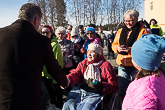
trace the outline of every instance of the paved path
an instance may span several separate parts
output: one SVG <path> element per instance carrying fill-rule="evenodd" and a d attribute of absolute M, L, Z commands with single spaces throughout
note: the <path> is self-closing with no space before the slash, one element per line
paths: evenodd
<path fill-rule="evenodd" d="M 107 59 L 107 47 L 104 47 L 104 49 L 103 54 L 107 61 L 109 61 L 113 67 L 117 67 L 116 60 L 117 59 Z"/>
<path fill-rule="evenodd" d="M 107 61 L 109 61 L 114 68 L 114 69 L 117 75 L 117 68 L 116 59 L 107 59 L 107 47 L 104 47 L 104 49 L 103 54 Z"/>

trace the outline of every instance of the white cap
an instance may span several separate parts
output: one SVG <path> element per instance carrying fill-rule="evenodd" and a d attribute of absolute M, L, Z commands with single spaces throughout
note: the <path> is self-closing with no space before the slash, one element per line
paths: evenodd
<path fill-rule="evenodd" d="M 101 55 L 102 55 L 103 49 L 99 44 L 92 43 L 88 45 L 88 50 L 91 50 L 100 54 Z"/>

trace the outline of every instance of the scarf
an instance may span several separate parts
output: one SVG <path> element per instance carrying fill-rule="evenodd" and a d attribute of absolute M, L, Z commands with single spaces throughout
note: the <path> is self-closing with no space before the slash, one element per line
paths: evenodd
<path fill-rule="evenodd" d="M 81 39 L 79 35 L 77 39 L 75 39 L 71 38 L 70 40 L 74 43 L 78 43 L 82 40 Z"/>
<path fill-rule="evenodd" d="M 84 73 L 84 79 L 88 80 L 90 78 L 97 80 L 99 82 L 101 82 L 101 76 L 99 68 L 100 65 L 102 64 L 103 60 L 102 60 L 97 63 L 93 63 L 88 65 L 85 72 Z"/>
<path fill-rule="evenodd" d="M 128 30 L 127 26 L 124 25 L 124 26 L 121 33 L 119 41 L 120 45 L 123 45 L 128 47 L 132 47 L 133 43 L 137 40 L 140 30 L 140 24 L 138 21 L 136 24 L 132 29 L 132 31 L 130 35 L 129 36 L 128 41 L 127 38 L 127 33 L 129 32 L 129 28 Z"/>

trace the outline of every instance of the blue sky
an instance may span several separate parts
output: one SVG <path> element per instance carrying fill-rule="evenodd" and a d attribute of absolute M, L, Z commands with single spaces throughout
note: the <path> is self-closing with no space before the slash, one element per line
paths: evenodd
<path fill-rule="evenodd" d="M 28 0 L 0 0 L 0 28 L 11 24 L 12 23 L 16 20 L 17 20 L 18 15 L 20 7 L 24 4 L 28 2 Z"/>
<path fill-rule="evenodd" d="M 14 22 L 16 20 L 17 20 L 18 15 L 20 7 L 24 4 L 28 2 L 28 0 L 0 0 L 0 28 L 3 27 L 7 26 Z M 143 10 L 144 6 L 140 11 L 140 15 L 139 18 L 143 18 L 144 16 L 144 11 L 143 13 L 144 8 Z"/>

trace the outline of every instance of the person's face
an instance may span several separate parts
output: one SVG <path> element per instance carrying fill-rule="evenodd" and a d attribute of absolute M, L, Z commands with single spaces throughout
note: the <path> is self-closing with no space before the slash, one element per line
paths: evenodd
<path fill-rule="evenodd" d="M 97 53 L 91 50 L 87 50 L 87 58 L 89 62 L 94 61 L 97 57 Z"/>
<path fill-rule="evenodd" d="M 58 40 L 63 40 L 65 37 L 66 33 L 65 33 L 61 31 L 57 30 L 56 35 L 58 38 Z"/>
<path fill-rule="evenodd" d="M 154 19 L 152 22 L 151 20 L 151 25 L 154 25 L 155 23 Z"/>
<path fill-rule="evenodd" d="M 49 29 L 45 27 L 42 29 L 42 35 L 47 36 L 45 37 L 51 38 L 51 33 Z"/>
<path fill-rule="evenodd" d="M 90 39 L 94 37 L 94 33 L 92 31 L 88 31 L 87 33 L 87 37 Z"/>
<path fill-rule="evenodd" d="M 126 15 L 125 18 L 124 22 L 127 27 L 127 28 L 131 29 L 137 22 L 137 19 L 130 18 L 132 17 L 130 15 Z"/>
<path fill-rule="evenodd" d="M 111 35 L 113 32 L 111 29 L 110 31 Z"/>
<path fill-rule="evenodd" d="M 41 22 L 41 17 L 37 16 L 36 15 L 34 22 L 34 26 L 35 30 L 38 30 L 39 27 Z"/>
<path fill-rule="evenodd" d="M 71 25 L 70 27 L 69 25 L 67 29 L 69 33 L 70 33 L 72 29 Z"/>
<path fill-rule="evenodd" d="M 98 31 L 101 32 L 102 31 L 101 28 L 98 28 Z"/>
<path fill-rule="evenodd" d="M 83 30 L 79 28 L 79 32 L 82 32 Z"/>
<path fill-rule="evenodd" d="M 137 70 L 138 70 L 142 69 L 135 63 L 133 59 L 132 58 L 132 63 Z"/>

